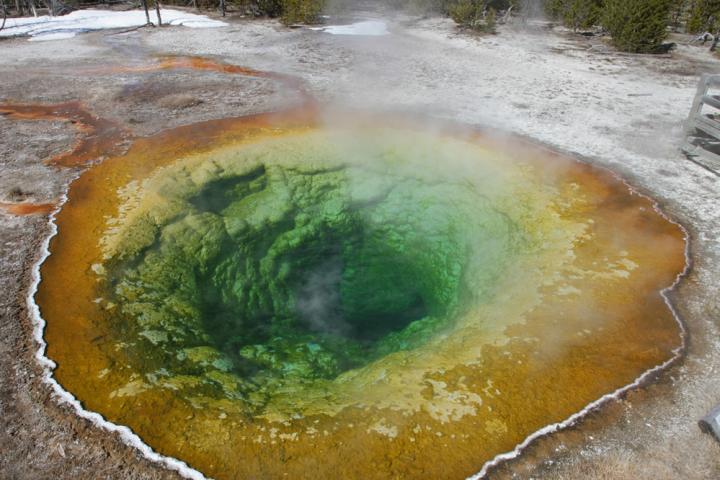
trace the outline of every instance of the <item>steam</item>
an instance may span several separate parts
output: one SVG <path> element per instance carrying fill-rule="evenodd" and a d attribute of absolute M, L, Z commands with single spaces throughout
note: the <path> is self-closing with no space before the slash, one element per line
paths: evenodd
<path fill-rule="evenodd" d="M 327 260 L 309 272 L 305 279 L 304 284 L 298 289 L 295 300 L 295 307 L 300 318 L 308 328 L 315 332 L 341 336 L 345 336 L 352 332 L 352 327 L 344 320 L 341 310 L 340 285 L 342 278 L 343 263 L 340 257 L 334 257 Z"/>

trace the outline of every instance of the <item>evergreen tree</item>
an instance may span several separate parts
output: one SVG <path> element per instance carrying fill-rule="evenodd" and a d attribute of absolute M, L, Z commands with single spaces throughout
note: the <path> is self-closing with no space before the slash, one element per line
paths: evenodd
<path fill-rule="evenodd" d="M 495 33 L 497 18 L 495 9 L 485 0 L 460 0 L 449 7 L 449 15 L 455 22 L 464 27 L 483 32 L 491 33 Z"/>
<path fill-rule="evenodd" d="M 696 0 L 692 3 L 686 29 L 690 33 L 702 33 L 708 31 L 715 33 L 718 29 L 718 23 L 720 20 L 720 0 Z"/>
<path fill-rule="evenodd" d="M 671 8 L 670 19 L 670 25 L 674 31 L 679 31 L 685 17 L 689 4 L 689 0 L 676 0 Z"/>
<path fill-rule="evenodd" d="M 576 31 L 593 27 L 600 21 L 603 3 L 603 0 L 546 0 L 545 5 L 545 10 L 551 18 L 562 21 L 565 26 Z"/>
<path fill-rule="evenodd" d="M 547 15 L 552 19 L 556 20 L 563 19 L 566 1 L 567 0 L 544 0 L 544 8 Z"/>
<path fill-rule="evenodd" d="M 564 22 L 566 26 L 574 31 L 591 28 L 599 22 L 602 9 L 602 0 L 566 0 L 566 6 L 564 14 Z"/>
<path fill-rule="evenodd" d="M 281 0 L 282 7 L 281 20 L 284 24 L 289 25 L 300 23 L 312 24 L 318 21 L 324 7 L 324 0 Z"/>
<path fill-rule="evenodd" d="M 460 0 L 449 7 L 449 16 L 459 25 L 467 27 L 472 27 L 482 16 L 482 10 L 484 7 L 484 2 L 480 2 L 472 0 Z"/>
<path fill-rule="evenodd" d="M 638 53 L 651 53 L 656 50 L 667 36 L 667 27 L 673 0 L 606 0 L 602 18 L 602 24 L 611 34 L 613 43 L 617 48 L 623 51 Z"/>

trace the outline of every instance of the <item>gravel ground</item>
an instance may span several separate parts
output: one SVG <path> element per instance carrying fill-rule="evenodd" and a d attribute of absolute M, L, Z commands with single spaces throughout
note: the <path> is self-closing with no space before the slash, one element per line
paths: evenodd
<path fill-rule="evenodd" d="M 158 54 L 205 55 L 237 65 L 295 75 L 304 80 L 309 91 L 323 103 L 369 109 L 406 111 L 509 131 L 615 170 L 641 191 L 649 193 L 690 231 L 693 269 L 673 296 L 690 333 L 687 357 L 651 384 L 600 410 L 573 428 L 534 443 L 523 456 L 490 474 L 502 478 L 720 478 L 720 446 L 699 431 L 696 421 L 720 399 L 720 337 L 717 326 L 720 321 L 720 177 L 685 159 L 678 149 L 699 73 L 718 71 L 720 63 L 703 49 L 682 44 L 669 56 L 642 56 L 615 54 L 602 39 L 579 37 L 538 24 L 503 26 L 498 36 L 474 37 L 458 34 L 450 22 L 438 19 L 418 20 L 391 14 L 390 36 L 368 38 L 336 36 L 302 29 L 286 30 L 274 22 L 232 20 L 229 27 L 209 30 L 172 28 L 146 29 L 126 34 L 93 33 L 55 42 L 32 43 L 22 39 L 0 41 L 0 103 L 82 101 L 89 111 L 120 123 L 138 137 L 179 125 L 275 109 L 298 100 L 297 94 L 271 80 L 204 71 L 172 70 L 142 73 L 112 73 L 104 67 L 139 64 Z M 30 268 L 39 256 L 39 245 L 50 230 L 44 216 L 13 216 L 0 212 L 0 339 L 0 478 L 176 478 L 176 474 L 150 463 L 115 437 L 80 419 L 53 399 L 36 362 L 32 326 L 24 306 Z M 44 166 L 43 160 L 70 148 L 77 133 L 67 121 L 19 121 L 0 116 L 0 203 L 23 199 L 39 203 L 57 201 L 78 171 Z"/>

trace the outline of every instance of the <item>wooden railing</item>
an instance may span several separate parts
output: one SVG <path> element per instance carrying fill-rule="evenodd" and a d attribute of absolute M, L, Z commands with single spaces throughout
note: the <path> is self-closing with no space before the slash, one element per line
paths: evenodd
<path fill-rule="evenodd" d="M 720 174 L 720 75 L 712 75 L 704 74 L 701 78 L 693 104 L 686 125 L 686 139 L 683 149 L 690 159 Z"/>

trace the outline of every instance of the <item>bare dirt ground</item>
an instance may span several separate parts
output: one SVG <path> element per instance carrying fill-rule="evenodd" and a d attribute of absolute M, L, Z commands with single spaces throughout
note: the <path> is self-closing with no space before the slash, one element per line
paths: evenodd
<path fill-rule="evenodd" d="M 179 125 L 276 109 L 298 101 L 298 94 L 269 79 L 186 69 L 129 73 L 110 72 L 106 67 L 148 63 L 154 55 L 203 55 L 233 64 L 294 75 L 304 80 L 308 89 L 320 102 L 381 110 L 400 110 L 513 132 L 619 172 L 640 190 L 648 193 L 690 230 L 693 269 L 673 296 L 690 333 L 687 355 L 681 363 L 658 376 L 655 382 L 600 410 L 573 428 L 534 443 L 521 458 L 490 474 L 500 478 L 720 478 L 720 446 L 697 428 L 697 420 L 720 400 L 720 177 L 685 159 L 678 149 L 699 73 L 720 71 L 720 63 L 702 48 L 682 45 L 669 56 L 640 56 L 617 54 L 601 39 L 579 37 L 539 25 L 505 25 L 498 36 L 472 37 L 458 34 L 449 20 L 419 20 L 395 15 L 389 21 L 391 36 L 366 38 L 334 36 L 304 29 L 288 30 L 271 21 L 230 20 L 230 27 L 209 30 L 172 28 L 146 29 L 126 34 L 94 33 L 56 42 L 32 43 L 22 39 L 0 41 L 0 103 L 56 103 L 80 99 L 89 111 L 117 122 L 139 137 Z M 177 474 L 146 460 L 116 437 L 75 416 L 71 410 L 54 400 L 34 357 L 37 349 L 25 305 L 31 267 L 39 257 L 41 240 L 51 232 L 45 216 L 15 216 L 0 212 L 0 478 L 177 478 Z M 0 116 L 0 202 L 57 202 L 79 170 L 46 166 L 42 161 L 70 148 L 78 135 L 70 122 L 17 120 Z"/>

